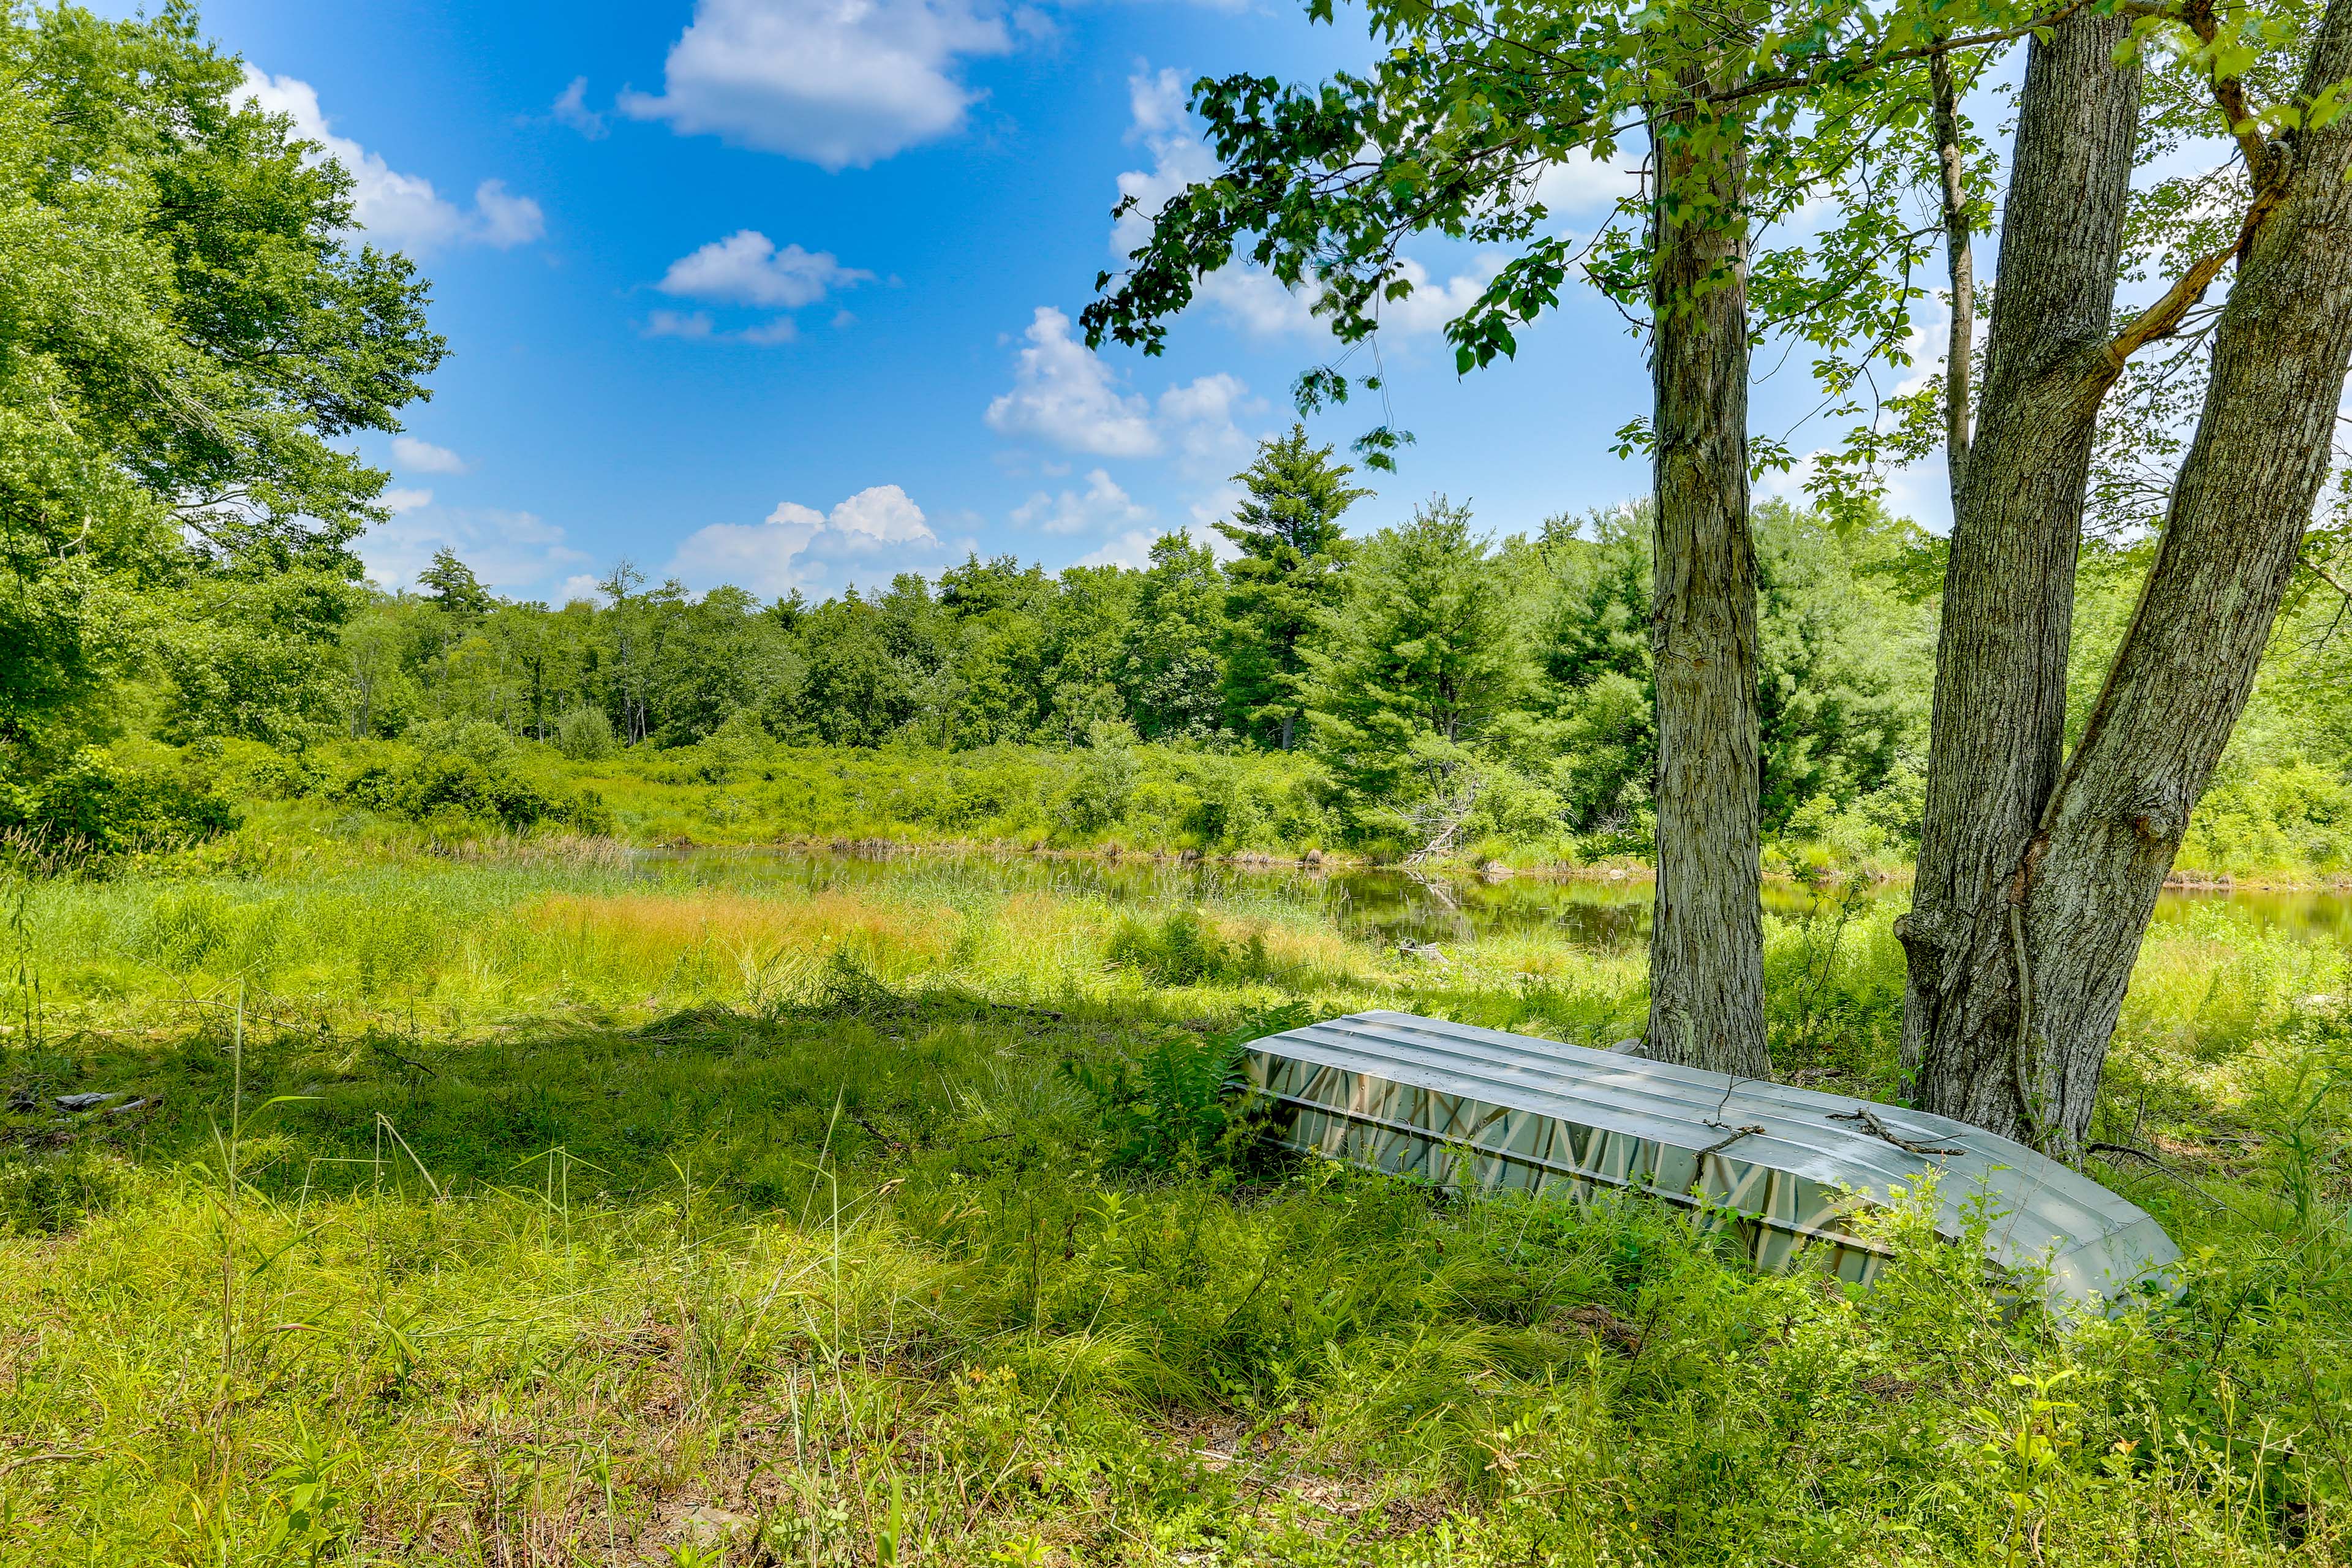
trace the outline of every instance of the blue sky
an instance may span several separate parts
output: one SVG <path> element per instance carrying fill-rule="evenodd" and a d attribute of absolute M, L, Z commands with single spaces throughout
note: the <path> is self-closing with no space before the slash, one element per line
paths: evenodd
<path fill-rule="evenodd" d="M 1360 26 L 1313 27 L 1287 3 L 1003 5 L 992 0 L 692 0 L 667 5 L 381 3 L 331 6 L 240 0 L 208 6 L 206 30 L 248 62 L 250 89 L 353 168 L 371 238 L 415 255 L 435 284 L 434 321 L 455 350 L 404 435 L 362 448 L 392 471 L 396 518 L 362 543 L 378 581 L 404 584 L 445 543 L 504 593 L 560 601 L 626 557 L 653 577 L 822 595 L 908 569 L 933 572 L 973 549 L 1047 563 L 1139 559 L 1154 534 L 1221 517 L 1257 437 L 1289 424 L 1288 384 L 1327 343 L 1303 306 L 1262 277 L 1229 274 L 1177 325 L 1164 358 L 1086 352 L 1074 325 L 1116 243 L 1108 213 L 1125 189 L 1149 197 L 1210 166 L 1181 106 L 1192 78 L 1239 69 L 1314 78 L 1366 52 Z M 1518 360 L 1457 379 L 1438 329 L 1495 259 L 1437 245 L 1415 253 L 1428 283 L 1381 334 L 1396 422 L 1419 438 L 1350 521 L 1376 528 L 1435 491 L 1466 499 L 1498 533 L 1641 492 L 1647 468 L 1610 456 L 1610 434 L 1649 405 L 1639 347 L 1610 305 L 1586 291 L 1524 336 Z M 1553 209 L 1569 226 L 1597 222 L 1620 175 L 1588 168 L 1562 173 Z M 1794 366 L 1756 388 L 1755 429 L 1782 435 L 1814 402 Z M 1939 473 L 1905 475 L 1896 504 L 1938 526 Z M 1374 420 L 1360 404 L 1309 422 L 1318 438 L 1344 444 Z"/>

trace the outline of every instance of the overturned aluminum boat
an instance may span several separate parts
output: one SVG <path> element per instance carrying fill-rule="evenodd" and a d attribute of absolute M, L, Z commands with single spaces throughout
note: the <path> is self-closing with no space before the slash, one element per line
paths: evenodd
<path fill-rule="evenodd" d="M 1728 1229 L 1757 1268 L 1816 1267 L 1854 1284 L 1870 1284 L 1885 1260 L 1885 1243 L 1853 1228 L 1854 1217 L 1937 1173 L 1938 1233 L 1954 1241 L 1968 1235 L 1969 1205 L 1986 1204 L 1988 1259 L 2001 1268 L 2044 1277 L 2051 1300 L 2097 1310 L 2147 1282 L 2160 1288 L 2179 1250 L 2150 1215 L 2076 1172 L 2021 1144 L 1946 1117 L 1396 1012 L 1373 1010 L 1268 1036 L 1251 1044 L 1245 1069 L 1253 1085 L 1275 1104 L 1290 1146 L 1466 1191 L 1530 1190 L 1586 1199 L 1601 1189 L 1639 1189 L 1698 1211 L 1708 1229 Z"/>

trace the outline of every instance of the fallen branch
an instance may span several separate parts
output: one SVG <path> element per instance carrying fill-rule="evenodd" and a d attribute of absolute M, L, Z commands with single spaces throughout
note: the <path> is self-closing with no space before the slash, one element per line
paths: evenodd
<path fill-rule="evenodd" d="M 1927 1144 L 1905 1137 L 1893 1130 L 1866 1106 L 1858 1106 L 1854 1111 L 1843 1113 L 1830 1113 L 1828 1120 L 1857 1122 L 1871 1133 L 1907 1152 L 1922 1156 L 1946 1156 L 1965 1153 L 1965 1149 Z"/>

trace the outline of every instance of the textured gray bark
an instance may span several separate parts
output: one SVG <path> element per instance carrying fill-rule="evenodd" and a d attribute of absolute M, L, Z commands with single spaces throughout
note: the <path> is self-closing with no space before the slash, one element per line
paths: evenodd
<path fill-rule="evenodd" d="M 1747 420 L 1748 370 L 1742 154 L 1727 141 L 1708 137 L 1698 148 L 1669 132 L 1659 136 L 1653 343 L 1655 564 L 1652 629 L 1658 736 L 1655 907 L 1652 942 L 1649 1052 L 1654 1058 L 1755 1076 L 1769 1076 L 1761 972 L 1759 723 L 1756 710 L 1758 575 L 1748 521 Z"/>
<path fill-rule="evenodd" d="M 1912 910 L 1897 928 L 1909 957 L 1903 1049 L 1919 1104 L 1998 1131 L 2020 1132 L 2029 1113 L 2004 1063 L 2020 1002 L 2009 925 L 2009 887 L 2059 774 L 2074 569 L 2094 424 L 2100 398 L 2121 366 L 2107 348 L 2137 110 L 2139 73 L 2113 60 L 2128 19 L 2078 14 L 2031 46 L 2020 108 L 1977 423 L 1958 498 L 1942 614 L 1923 828 Z"/>
<path fill-rule="evenodd" d="M 2024 862 L 2020 936 L 2032 961 L 2028 1065 L 2055 1143 L 2074 1151 L 2087 1138 L 2103 1060 L 2151 911 L 2192 812 L 2244 705 L 2329 464 L 2352 336 L 2352 119 L 2286 134 L 2270 153 L 2277 202 L 2238 260 L 2238 276 L 2219 318 L 2201 419 L 2176 481 L 2157 559 L 2102 691 Z M 2352 74 L 2352 0 L 2331 0 L 2305 75 L 2305 95 Z"/>

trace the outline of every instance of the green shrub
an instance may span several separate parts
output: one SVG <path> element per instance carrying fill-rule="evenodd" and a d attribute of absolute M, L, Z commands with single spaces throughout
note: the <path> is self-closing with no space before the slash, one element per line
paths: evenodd
<path fill-rule="evenodd" d="M 1260 1032 L 1253 1027 L 1207 1040 L 1182 1034 L 1160 1040 L 1138 1058 L 1123 1060 L 1107 1071 L 1076 1060 L 1064 1063 L 1064 1072 L 1095 1101 L 1108 1143 L 1107 1157 L 1113 1165 L 1197 1164 L 1220 1148 L 1231 1152 L 1247 1122 L 1243 1065 L 1248 1042 Z"/>
<path fill-rule="evenodd" d="M 609 719 L 601 710 L 583 707 L 565 712 L 558 721 L 554 744 L 563 756 L 575 762 L 600 760 L 610 756 L 614 749 L 614 732 Z"/>
<path fill-rule="evenodd" d="M 452 829 L 497 828 L 518 832 L 543 824 L 559 824 L 583 833 L 610 833 L 613 815 L 593 790 L 551 792 L 519 775 L 509 757 L 478 747 L 435 751 L 411 760 L 383 760 L 368 763 L 345 781 L 337 793 L 348 802 L 404 818 Z"/>
<path fill-rule="evenodd" d="M 84 748 L 59 767 L 39 774 L 12 778 L 0 773 L 0 827 L 19 827 L 53 843 L 79 843 L 100 854 L 113 854 L 143 846 L 191 842 L 234 830 L 242 820 L 234 805 L 215 792 L 210 780 L 185 770 L 126 767 L 99 748 Z"/>

